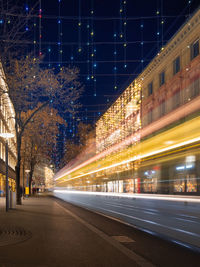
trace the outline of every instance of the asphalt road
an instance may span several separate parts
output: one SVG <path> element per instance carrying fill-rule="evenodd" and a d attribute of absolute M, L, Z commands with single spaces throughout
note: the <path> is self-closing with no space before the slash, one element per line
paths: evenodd
<path fill-rule="evenodd" d="M 185 267 L 193 267 L 199 266 L 200 255 L 188 249 L 169 242 L 133 227 L 120 222 L 111 218 L 70 203 L 55 197 L 42 196 L 23 200 L 23 205 L 19 205 L 16 209 L 9 210 L 9 212 L 1 211 L 0 230 L 0 266 L 5 267 L 17 266 L 46 267 L 50 266 L 57 267 L 61 266 L 80 267 L 134 267 L 152 267 L 156 266 L 167 267 L 178 266 Z M 89 199 L 96 205 L 102 198 L 99 199 L 94 196 Z"/>
<path fill-rule="evenodd" d="M 93 195 L 68 193 L 60 193 L 58 192 L 54 195 L 66 201 L 89 209 L 95 211 L 114 217 L 139 228 L 153 235 L 158 235 L 164 239 L 168 239 L 173 242 L 189 248 L 195 249 L 200 252 L 200 203 L 188 202 L 171 201 L 156 199 L 148 199 L 126 198 Z"/>

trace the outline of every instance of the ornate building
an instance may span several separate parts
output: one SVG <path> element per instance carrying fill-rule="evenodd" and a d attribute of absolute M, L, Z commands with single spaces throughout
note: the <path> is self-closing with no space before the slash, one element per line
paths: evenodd
<path fill-rule="evenodd" d="M 15 129 L 14 110 L 13 106 L 9 97 L 6 91 L 9 90 L 6 84 L 3 69 L 1 63 L 0 66 L 0 133 L 11 133 L 15 134 Z M 15 176 L 16 154 L 16 138 L 14 137 L 15 138 L 8 139 L 8 166 L 9 186 L 13 189 L 11 190 L 15 191 Z M 1 136 L 0 138 L 0 196 L 4 196 L 5 194 L 5 141 Z"/>

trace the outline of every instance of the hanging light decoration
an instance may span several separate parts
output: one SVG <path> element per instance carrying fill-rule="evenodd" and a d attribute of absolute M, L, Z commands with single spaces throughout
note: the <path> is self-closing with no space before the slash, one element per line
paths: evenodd
<path fill-rule="evenodd" d="M 39 57 L 43 56 L 42 55 L 41 47 L 42 37 L 42 13 L 41 0 L 39 0 L 39 16 L 38 14 L 39 22 Z"/>
<path fill-rule="evenodd" d="M 62 59 L 63 55 L 62 42 L 62 35 L 63 37 L 62 28 L 61 12 L 61 0 L 58 0 L 58 17 L 57 21 L 58 27 L 58 68 L 59 66 L 61 70 L 62 66 Z"/>
<path fill-rule="evenodd" d="M 81 36 L 82 23 L 81 22 L 81 0 L 79 0 L 78 5 L 79 10 L 78 11 L 78 53 L 81 53 L 82 51 Z"/>

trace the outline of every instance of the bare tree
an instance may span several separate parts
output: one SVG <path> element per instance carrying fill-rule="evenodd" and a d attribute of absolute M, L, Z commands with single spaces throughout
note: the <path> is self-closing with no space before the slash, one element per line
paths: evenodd
<path fill-rule="evenodd" d="M 9 63 L 5 68 L 5 78 L 3 74 L 2 80 L 3 78 L 9 87 L 7 88 L 2 88 L 1 93 L 4 94 L 8 94 L 13 104 L 15 112 L 15 125 L 17 148 L 16 180 L 17 198 L 17 204 L 21 204 L 20 189 L 20 175 L 21 151 L 22 137 L 27 126 L 38 112 L 48 105 L 55 108 L 59 109 L 59 111 L 63 113 L 70 112 L 74 112 L 79 107 L 78 100 L 82 91 L 82 87 L 78 79 L 79 70 L 76 68 L 68 68 L 64 67 L 59 70 L 49 69 L 45 69 L 40 66 L 41 62 L 30 56 L 26 56 L 19 59 L 11 59 Z M 22 112 L 26 112 L 30 109 L 34 109 L 30 116 L 25 118 L 22 116 Z M 42 103 L 39 106 L 38 103 Z"/>
<path fill-rule="evenodd" d="M 5 66 L 9 60 L 9 58 L 23 53 L 30 43 L 31 39 L 31 31 L 33 23 L 37 17 L 36 14 L 39 5 L 39 1 L 35 1 L 34 5 L 29 9 L 27 6 L 26 15 L 24 12 L 24 7 L 19 0 L 0 0 L 0 18 L 1 22 L 0 27 L 0 57 L 1 63 Z M 26 30 L 29 29 L 29 31 Z"/>
<path fill-rule="evenodd" d="M 31 187 L 35 166 L 40 163 L 47 160 L 51 163 L 52 157 L 52 153 L 56 140 L 56 136 L 59 132 L 59 124 L 66 125 L 66 123 L 60 116 L 56 110 L 48 107 L 46 107 L 38 113 L 36 113 L 34 117 L 25 129 L 24 134 L 22 140 L 21 154 L 24 155 L 22 159 L 24 163 L 30 171 L 29 176 L 29 192 L 31 192 Z M 25 118 L 28 118 L 35 110 L 30 110 L 21 115 Z"/>

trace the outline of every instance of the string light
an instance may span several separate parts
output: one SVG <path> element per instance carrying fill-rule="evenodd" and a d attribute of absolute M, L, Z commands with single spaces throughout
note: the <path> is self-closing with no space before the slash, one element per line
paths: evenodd
<path fill-rule="evenodd" d="M 144 24 L 143 20 L 141 20 L 140 28 L 141 30 L 141 71 L 143 71 L 144 64 L 143 66 L 144 60 L 143 61 L 144 52 L 144 48 L 143 44 L 144 44 L 143 40 L 143 36 Z"/>
<path fill-rule="evenodd" d="M 126 30 L 127 21 L 126 6 L 126 1 L 123 1 L 124 6 L 123 7 L 123 30 L 124 42 L 123 46 L 124 50 L 124 66 L 125 70 L 127 68 L 126 57 L 127 40 L 126 38 L 128 37 L 126 37 L 127 33 L 127 28 Z"/>
<path fill-rule="evenodd" d="M 25 10 L 27 18 L 28 16 L 28 12 L 29 10 L 27 2 L 25 5 Z M 27 25 L 28 21 L 26 18 L 26 22 L 25 31 L 28 31 L 29 30 L 28 23 Z"/>
<path fill-rule="evenodd" d="M 39 0 L 39 16 L 38 14 L 39 22 L 39 54 L 40 58 L 42 55 L 41 46 L 42 32 L 42 11 L 41 4 L 41 0 Z"/>
<path fill-rule="evenodd" d="M 164 27 L 163 23 L 164 25 L 163 14 L 163 0 L 161 0 L 161 47 L 163 47 L 163 38 L 164 30 L 163 25 Z"/>
<path fill-rule="evenodd" d="M 117 41 L 117 35 L 116 28 L 116 24 L 114 21 L 114 32 L 113 36 L 114 40 L 114 53 L 113 51 L 114 59 L 114 64 L 113 68 L 114 76 L 114 86 L 113 84 L 114 90 L 117 90 L 117 77 L 116 73 L 117 67 L 116 69 L 117 54 L 117 49 L 116 51 L 117 47 L 116 43 Z M 107 101 L 108 102 L 109 102 L 108 98 Z"/>
<path fill-rule="evenodd" d="M 71 47 L 71 52 L 70 61 L 72 64 L 74 60 L 73 51 L 73 44 Z"/>
<path fill-rule="evenodd" d="M 90 58 L 89 60 L 90 54 L 90 29 L 89 20 L 87 23 L 87 78 L 86 76 L 87 81 L 90 81 Z"/>
<path fill-rule="evenodd" d="M 81 0 L 79 0 L 78 5 L 79 10 L 78 11 L 78 53 L 80 54 L 82 52 L 81 43 L 81 27 L 82 29 L 81 24 L 82 26 L 81 19 Z"/>
<path fill-rule="evenodd" d="M 61 70 L 62 70 L 61 65 L 62 67 L 62 55 L 63 57 L 62 53 L 63 55 L 62 42 L 62 35 L 63 37 L 62 31 L 62 27 L 61 12 L 61 2 L 62 1 L 58 0 L 58 18 L 57 22 L 58 26 L 58 62 L 59 62 L 58 66 L 60 69 Z"/>

